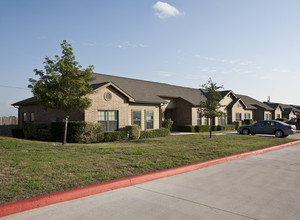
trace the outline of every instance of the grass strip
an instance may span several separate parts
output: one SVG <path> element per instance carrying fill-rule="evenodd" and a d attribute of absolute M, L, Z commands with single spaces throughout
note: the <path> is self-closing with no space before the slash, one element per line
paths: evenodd
<path fill-rule="evenodd" d="M 89 185 L 152 172 L 180 166 L 263 148 L 293 141 L 285 138 L 259 137 L 232 135 L 214 136 L 210 140 L 207 135 L 194 134 L 192 135 L 172 136 L 161 138 L 146 139 L 133 141 L 92 144 L 68 144 L 63 146 L 59 143 L 33 141 L 0 136 L 0 204 L 5 204 L 11 202 L 71 189 Z"/>

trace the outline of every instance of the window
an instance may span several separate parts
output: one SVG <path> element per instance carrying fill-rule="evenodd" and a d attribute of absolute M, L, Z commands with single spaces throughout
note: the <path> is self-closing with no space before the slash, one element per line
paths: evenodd
<path fill-rule="evenodd" d="M 241 118 L 242 114 L 240 113 L 236 113 L 236 121 L 241 121 Z"/>
<path fill-rule="evenodd" d="M 222 116 L 218 118 L 218 125 L 226 125 L 226 117 L 224 116 Z"/>
<path fill-rule="evenodd" d="M 23 112 L 22 117 L 22 121 L 25 122 L 26 122 L 27 119 L 26 118 L 27 114 L 26 116 L 26 112 Z"/>
<path fill-rule="evenodd" d="M 146 125 L 146 129 L 153 129 L 153 111 L 145 111 L 145 117 Z"/>
<path fill-rule="evenodd" d="M 137 111 L 136 110 L 132 111 L 132 124 L 135 125 L 139 125 L 141 128 L 141 111 Z"/>
<path fill-rule="evenodd" d="M 208 118 L 204 117 L 204 125 L 209 125 L 209 121 Z"/>
<path fill-rule="evenodd" d="M 271 114 L 270 113 L 266 113 L 265 118 L 266 116 L 266 120 L 271 120 Z"/>
<path fill-rule="evenodd" d="M 98 113 L 98 123 L 101 123 L 104 131 L 116 131 L 118 128 L 118 111 L 113 111 L 99 110 Z"/>
<path fill-rule="evenodd" d="M 277 114 L 276 119 L 280 119 L 281 117 L 281 115 L 279 114 Z"/>
<path fill-rule="evenodd" d="M 202 123 L 202 119 L 201 121 L 202 117 L 202 113 L 201 112 L 197 112 L 197 125 L 201 125 Z"/>
<path fill-rule="evenodd" d="M 30 114 L 30 122 L 34 122 L 35 118 L 34 120 L 34 113 L 32 111 Z"/>
<path fill-rule="evenodd" d="M 251 114 L 249 113 L 244 113 L 244 119 L 251 119 Z"/>

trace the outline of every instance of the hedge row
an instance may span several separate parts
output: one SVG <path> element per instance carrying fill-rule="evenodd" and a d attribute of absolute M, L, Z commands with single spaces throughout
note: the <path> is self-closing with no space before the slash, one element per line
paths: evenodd
<path fill-rule="evenodd" d="M 185 125 L 183 126 L 178 126 L 177 129 L 178 131 L 183 132 L 209 132 L 210 128 L 209 125 L 198 125 L 194 126 L 190 125 Z M 235 126 L 231 124 L 226 124 L 228 125 L 213 125 L 212 127 L 212 131 L 217 131 L 234 130 L 235 128 Z"/>
<path fill-rule="evenodd" d="M 81 121 L 72 121 L 68 123 L 67 138 L 67 142 L 72 143 L 93 143 L 115 141 L 123 140 L 128 139 L 133 140 L 141 138 L 148 138 L 168 136 L 170 134 L 170 130 L 166 128 L 162 128 L 149 131 L 141 131 L 139 125 L 126 126 L 124 130 L 119 131 L 103 132 L 102 128 L 102 124 L 98 123 L 85 122 Z M 54 141 L 61 142 L 63 139 L 65 123 L 63 122 L 55 122 L 51 124 L 50 130 L 46 124 L 36 123 L 25 123 L 23 129 L 13 129 L 11 134 L 15 137 L 20 138 L 33 139 L 47 141 Z"/>
<path fill-rule="evenodd" d="M 145 131 L 141 131 L 140 139 L 150 138 L 163 137 L 170 135 L 170 130 L 166 128 L 162 128 L 153 130 Z"/>

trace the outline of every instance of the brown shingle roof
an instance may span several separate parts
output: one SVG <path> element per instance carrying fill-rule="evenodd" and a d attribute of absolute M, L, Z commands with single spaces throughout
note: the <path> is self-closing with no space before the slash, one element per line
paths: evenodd
<path fill-rule="evenodd" d="M 26 99 L 15 103 L 11 105 L 15 106 L 26 105 L 33 104 L 37 103 L 37 99 L 35 97 L 31 97 L 31 98 Z"/>
<path fill-rule="evenodd" d="M 256 106 L 260 107 L 266 110 L 271 111 L 273 110 L 273 108 L 264 103 L 252 98 L 248 96 L 237 94 L 236 95 L 237 97 L 242 99 L 242 100 L 246 105 L 248 110 L 249 109 L 256 109 Z"/>
<path fill-rule="evenodd" d="M 102 74 L 94 74 L 95 79 L 92 84 L 108 82 L 112 82 L 115 84 L 135 99 L 135 102 L 140 103 L 163 103 L 166 101 L 162 97 L 177 98 L 181 98 L 187 101 L 196 106 L 198 106 L 201 101 L 205 101 L 205 98 L 199 89 L 190 88 L 155 82 L 140 80 L 121 77 Z"/>
<path fill-rule="evenodd" d="M 155 82 L 133 79 L 121 77 L 102 74 L 94 74 L 95 80 L 91 84 L 92 89 L 96 89 L 110 82 L 111 82 L 117 86 L 130 96 L 133 97 L 136 103 L 147 103 L 158 104 L 167 102 L 161 97 L 174 98 L 181 98 L 191 103 L 192 105 L 197 106 L 199 105 L 201 101 L 205 101 L 205 97 L 199 89 L 190 88 Z M 14 105 L 22 105 L 38 103 L 35 97 L 32 97 L 13 104 Z"/>

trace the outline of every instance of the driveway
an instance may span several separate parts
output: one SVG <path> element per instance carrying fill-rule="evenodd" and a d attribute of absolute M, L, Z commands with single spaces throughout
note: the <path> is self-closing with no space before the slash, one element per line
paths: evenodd
<path fill-rule="evenodd" d="M 299 219 L 300 213 L 300 144 L 288 148 L 209 167 L 179 175 L 161 179 L 84 198 L 45 207 L 6 217 L 2 220 L 61 220 L 70 219 L 74 220 L 115 219 L 129 220 L 154 219 L 217 219 L 224 220 L 265 219 L 280 220 Z"/>

